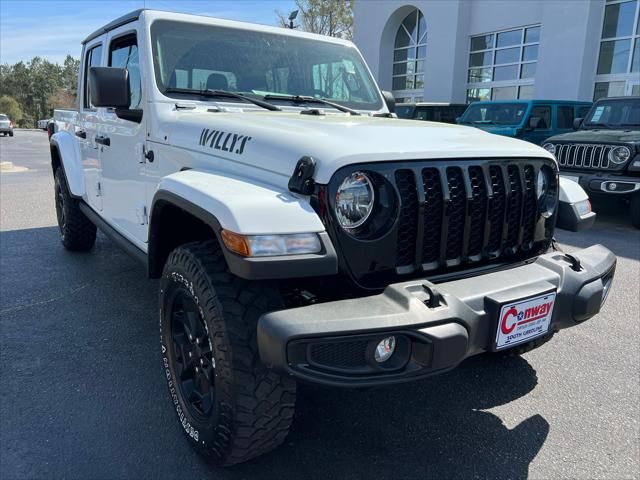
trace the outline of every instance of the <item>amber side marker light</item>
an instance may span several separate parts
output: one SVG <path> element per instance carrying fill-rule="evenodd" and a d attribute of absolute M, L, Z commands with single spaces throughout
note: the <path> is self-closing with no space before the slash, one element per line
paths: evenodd
<path fill-rule="evenodd" d="M 229 250 L 237 254 L 245 257 L 250 256 L 250 251 L 248 242 L 246 237 L 242 235 L 226 230 L 222 230 L 221 233 L 222 238 L 225 245 Z"/>

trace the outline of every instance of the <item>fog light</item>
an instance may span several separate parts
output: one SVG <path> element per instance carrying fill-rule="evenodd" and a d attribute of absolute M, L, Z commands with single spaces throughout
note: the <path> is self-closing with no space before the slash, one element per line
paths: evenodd
<path fill-rule="evenodd" d="M 610 184 L 609 182 L 608 189 L 611 191 L 615 191 L 617 188 L 617 183 L 613 182 L 611 182 Z"/>
<path fill-rule="evenodd" d="M 396 344 L 396 340 L 395 336 L 387 337 L 380 341 L 376 347 L 374 355 L 376 362 L 382 363 L 389 359 L 393 354 L 395 350 Z"/>

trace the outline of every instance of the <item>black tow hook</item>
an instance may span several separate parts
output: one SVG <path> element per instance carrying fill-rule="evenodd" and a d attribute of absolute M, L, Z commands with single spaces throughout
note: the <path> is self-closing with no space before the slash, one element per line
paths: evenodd
<path fill-rule="evenodd" d="M 425 291 L 430 297 L 423 303 L 430 308 L 436 308 L 440 306 L 443 300 L 441 295 L 435 287 L 430 285 L 426 283 L 423 283 L 422 286 Z"/>

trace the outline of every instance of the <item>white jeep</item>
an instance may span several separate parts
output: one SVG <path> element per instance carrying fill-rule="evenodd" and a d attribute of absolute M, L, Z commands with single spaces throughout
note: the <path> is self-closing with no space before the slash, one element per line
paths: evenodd
<path fill-rule="evenodd" d="M 147 265 L 150 278 L 161 278 L 159 299 L 162 364 L 173 406 L 190 443 L 222 465 L 241 462 L 271 450 L 285 439 L 293 418 L 297 380 L 335 386 L 366 387 L 415 380 L 453 368 L 468 356 L 485 352 L 517 354 L 540 345 L 561 329 L 579 324 L 599 312 L 612 282 L 616 257 L 599 245 L 568 255 L 552 249 L 555 223 L 577 229 L 594 222 L 585 193 L 576 183 L 559 181 L 555 156 L 535 145 L 466 127 L 398 119 L 387 110 L 393 99 L 380 91 L 356 47 L 351 42 L 294 31 L 188 15 L 139 10 L 110 23 L 84 40 L 77 111 L 56 111 L 51 146 L 57 216 L 63 245 L 70 250 L 91 250 L 97 228 Z"/>

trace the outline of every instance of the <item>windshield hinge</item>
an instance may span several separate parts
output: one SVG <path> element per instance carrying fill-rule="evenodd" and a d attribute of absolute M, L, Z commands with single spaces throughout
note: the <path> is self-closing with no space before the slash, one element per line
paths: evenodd
<path fill-rule="evenodd" d="M 312 157 L 304 156 L 297 163 L 293 173 L 288 182 L 288 187 L 291 192 L 299 193 L 305 195 L 310 195 L 314 192 L 315 183 L 312 177 L 315 171 L 316 162 Z"/>

